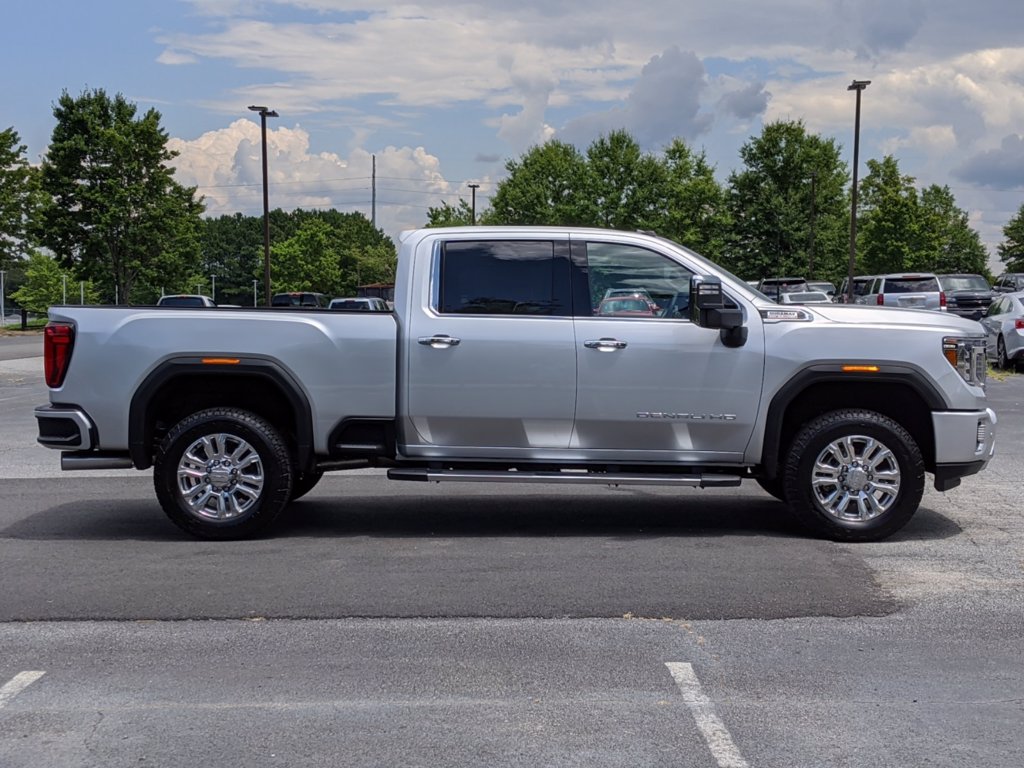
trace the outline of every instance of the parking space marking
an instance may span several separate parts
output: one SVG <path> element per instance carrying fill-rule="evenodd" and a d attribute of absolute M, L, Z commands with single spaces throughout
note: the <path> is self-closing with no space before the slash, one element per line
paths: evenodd
<path fill-rule="evenodd" d="M 725 725 L 715 712 L 714 705 L 704 692 L 691 664 L 680 662 L 666 662 L 666 666 L 669 670 L 683 696 L 684 701 L 690 710 L 702 735 L 719 767 L 720 768 L 750 768 L 740 753 Z"/>
<path fill-rule="evenodd" d="M 0 708 L 2 708 L 19 693 L 45 674 L 43 671 L 22 671 L 0 688 Z"/>

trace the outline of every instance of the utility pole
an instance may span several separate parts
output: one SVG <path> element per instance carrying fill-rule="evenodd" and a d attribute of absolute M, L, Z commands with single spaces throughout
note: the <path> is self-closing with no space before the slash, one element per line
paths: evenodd
<path fill-rule="evenodd" d="M 471 221 L 472 225 L 476 226 L 476 191 L 481 184 L 473 182 L 466 185 L 471 189 L 472 193 L 471 214 Z"/>
<path fill-rule="evenodd" d="M 5 300 L 5 284 L 4 280 L 6 274 L 4 270 L 0 270 L 0 327 L 6 327 L 6 315 L 4 302 Z"/>
<path fill-rule="evenodd" d="M 814 280 L 815 233 L 816 221 L 816 189 L 817 171 L 812 171 L 810 175 L 811 183 L 811 199 L 810 222 L 808 265 L 808 279 Z"/>
<path fill-rule="evenodd" d="M 861 106 L 861 93 L 872 82 L 865 80 L 854 80 L 847 89 L 856 92 L 854 144 L 853 166 L 851 200 L 851 213 L 847 293 L 846 303 L 853 304 L 853 281 L 855 269 L 857 218 L 858 183 L 859 147 L 860 120 Z"/>
<path fill-rule="evenodd" d="M 372 175 L 371 180 L 372 192 L 371 223 L 374 228 L 376 228 L 376 160 L 375 155 L 372 155 Z"/>

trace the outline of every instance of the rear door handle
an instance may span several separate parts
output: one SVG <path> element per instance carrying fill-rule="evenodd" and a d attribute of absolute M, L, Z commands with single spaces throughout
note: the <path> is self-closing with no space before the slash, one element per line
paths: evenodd
<path fill-rule="evenodd" d="M 588 340 L 584 342 L 585 348 L 606 352 L 619 350 L 627 347 L 627 342 L 611 338 L 602 338 L 595 340 Z"/>
<path fill-rule="evenodd" d="M 461 340 L 458 338 L 452 337 L 446 334 L 437 334 L 430 336 L 418 337 L 418 343 L 436 349 L 450 348 L 459 345 Z"/>

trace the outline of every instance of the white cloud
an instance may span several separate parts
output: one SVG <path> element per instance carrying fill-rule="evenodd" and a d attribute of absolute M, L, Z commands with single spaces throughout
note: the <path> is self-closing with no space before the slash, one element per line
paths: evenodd
<path fill-rule="evenodd" d="M 269 197 L 271 208 L 334 208 L 345 211 L 359 211 L 371 218 L 373 154 L 362 149 L 353 150 L 346 158 L 330 152 L 311 153 L 308 133 L 299 126 L 267 128 Z M 174 161 L 177 181 L 188 186 L 197 186 L 211 216 L 241 212 L 250 215 L 262 215 L 262 148 L 259 122 L 239 118 L 224 129 L 210 131 L 191 141 L 171 138 L 167 146 L 180 154 Z M 428 206 L 439 206 L 444 199 L 454 204 L 466 192 L 444 178 L 439 159 L 420 147 L 387 147 L 376 153 L 377 200 L 376 225 L 394 238 L 401 230 L 424 225 Z M 477 195 L 486 195 L 492 184 L 483 178 Z"/>

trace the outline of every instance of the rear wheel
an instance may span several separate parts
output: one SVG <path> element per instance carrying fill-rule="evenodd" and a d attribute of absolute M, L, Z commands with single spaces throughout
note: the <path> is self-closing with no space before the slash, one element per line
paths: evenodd
<path fill-rule="evenodd" d="M 211 539 L 234 539 L 254 536 L 270 525 L 287 504 L 291 496 L 293 479 L 291 458 L 286 445 L 274 427 L 261 417 L 246 411 L 230 408 L 212 408 L 188 416 L 171 429 L 159 446 L 154 464 L 154 485 L 159 502 L 167 515 L 179 527 L 195 536 Z"/>
<path fill-rule="evenodd" d="M 997 359 L 996 364 L 998 368 L 1005 370 L 1010 370 L 1015 369 L 1016 366 L 1015 362 L 1010 360 L 1007 354 L 1004 338 L 1000 336 L 997 341 Z"/>
<path fill-rule="evenodd" d="M 890 418 L 874 411 L 849 409 L 830 412 L 811 420 L 799 430 L 787 455 L 784 474 L 784 487 L 788 503 L 796 516 L 817 534 L 839 541 L 869 541 L 883 539 L 903 527 L 917 510 L 924 490 L 924 464 L 919 448 L 907 430 Z"/>

